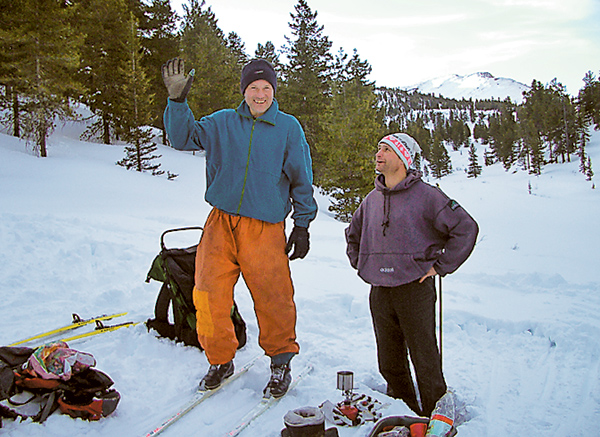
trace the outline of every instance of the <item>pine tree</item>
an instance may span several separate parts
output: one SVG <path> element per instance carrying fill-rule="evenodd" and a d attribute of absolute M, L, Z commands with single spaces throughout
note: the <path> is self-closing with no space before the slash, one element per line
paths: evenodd
<path fill-rule="evenodd" d="M 125 85 L 126 78 L 117 73 L 126 69 L 130 58 L 125 43 L 128 39 L 130 30 L 128 25 L 130 12 L 124 0 L 81 0 L 83 19 L 80 23 L 86 34 L 85 44 L 82 53 L 82 80 L 87 88 L 87 94 L 85 102 L 97 119 L 91 123 L 81 137 L 85 139 L 94 139 L 99 138 L 105 144 L 109 144 L 119 136 L 121 120 L 123 116 L 123 110 L 121 105 L 123 101 L 122 90 Z"/>
<path fill-rule="evenodd" d="M 585 175 L 587 171 L 587 157 L 586 148 L 588 143 L 590 139 L 590 135 L 587 128 L 582 131 L 580 140 L 579 149 L 580 166 L 579 167 L 580 172 Z"/>
<path fill-rule="evenodd" d="M 150 171 L 153 175 L 160 175 L 165 172 L 160 169 L 160 163 L 155 162 L 161 155 L 156 155 L 157 147 L 152 141 L 152 132 L 148 124 L 151 118 L 150 110 L 154 96 L 149 92 L 150 83 L 143 69 L 141 62 L 141 46 L 137 28 L 137 21 L 132 12 L 128 21 L 130 31 L 125 46 L 129 54 L 129 59 L 125 68 L 118 71 L 125 80 L 121 91 L 124 98 L 123 109 L 123 117 L 121 121 L 122 139 L 129 144 L 125 148 L 125 157 L 116 164 L 140 172 Z"/>
<path fill-rule="evenodd" d="M 315 183 L 319 185 L 325 161 L 325 149 L 330 146 L 324 143 L 323 127 L 320 120 L 327 108 L 331 92 L 329 84 L 330 68 L 332 57 L 330 50 L 332 45 L 327 36 L 323 34 L 324 27 L 317 23 L 317 12 L 313 13 L 305 0 L 299 0 L 295 8 L 295 13 L 291 14 L 292 20 L 289 24 L 292 36 L 286 36 L 287 43 L 284 47 L 284 52 L 289 61 L 284 73 L 286 85 L 278 94 L 278 101 L 283 109 L 297 117 L 303 126 L 307 140 L 311 147 L 312 154 Z"/>
<path fill-rule="evenodd" d="M 461 146 L 467 145 L 471 132 L 467 125 L 460 117 L 456 116 L 455 111 L 450 111 L 450 113 L 448 121 L 444 123 L 443 128 L 444 134 L 443 138 L 447 141 L 452 144 L 454 150 L 459 150 Z"/>
<path fill-rule="evenodd" d="M 482 174 L 482 168 L 478 161 L 477 152 L 474 144 L 471 144 L 469 148 L 469 163 L 468 167 L 467 174 L 469 178 L 476 178 Z"/>
<path fill-rule="evenodd" d="M 489 144 L 489 129 L 488 127 L 482 119 L 479 119 L 475 125 L 474 124 L 473 133 L 473 137 L 476 139 L 480 139 L 483 145 L 485 145 Z"/>
<path fill-rule="evenodd" d="M 434 177 L 439 179 L 445 176 L 450 174 L 452 170 L 451 161 L 450 157 L 446 148 L 440 139 L 439 135 L 435 135 L 434 138 L 429 161 L 432 174 Z"/>
<path fill-rule="evenodd" d="M 19 62 L 26 51 L 26 34 L 25 0 L 16 0 L 14 1 L 5 1 L 0 8 L 0 83 L 4 88 L 4 92 L 0 93 L 0 122 L 7 126 L 12 125 L 12 136 L 21 137 L 19 96 L 26 84 L 19 75 Z"/>
<path fill-rule="evenodd" d="M 528 129 L 535 131 L 533 136 L 530 132 L 525 138 L 525 145 L 532 138 L 537 148 L 547 148 L 549 153 L 548 160 L 552 162 L 565 162 L 570 160 L 570 154 L 575 153 L 578 133 L 576 112 L 572 100 L 567 94 L 564 86 L 555 79 L 546 87 L 538 81 L 533 81 L 530 90 L 524 94 L 524 101 L 519 110 L 519 123 L 529 123 Z"/>
<path fill-rule="evenodd" d="M 378 109 L 373 83 L 368 81 L 367 77 L 371 72 L 371 67 L 366 61 L 362 61 L 355 50 L 352 58 L 348 60 L 342 51 L 337 59 L 336 78 L 332 85 L 332 95 L 330 107 L 323 117 L 323 127 L 327 137 L 327 143 L 332 145 L 324 152 L 325 165 L 321 172 L 321 188 L 335 200 L 328 210 L 335 212 L 336 218 L 343 221 L 348 221 L 362 200 L 373 189 L 374 167 L 374 158 L 377 142 L 383 135 L 383 121 Z"/>
<path fill-rule="evenodd" d="M 489 131 L 491 147 L 497 159 L 501 162 L 507 171 L 517 160 L 518 152 L 516 148 L 518 138 L 517 129 L 517 122 L 515 118 L 515 108 L 510 102 L 506 102 L 502 107 L 499 114 L 490 117 L 489 124 Z"/>
<path fill-rule="evenodd" d="M 586 167 L 586 171 L 585 176 L 586 174 L 586 180 L 591 181 L 594 175 L 594 173 L 592 169 L 592 162 L 590 157 L 588 155 Z"/>
<path fill-rule="evenodd" d="M 428 161 L 431 155 L 431 151 L 433 140 L 432 132 L 425 127 L 425 120 L 420 114 L 413 120 L 408 120 L 405 130 L 400 127 L 394 131 L 405 131 L 417 141 L 421 149 L 421 156 Z"/>
<path fill-rule="evenodd" d="M 216 18 L 210 7 L 205 8 L 205 1 L 189 0 L 189 4 L 184 5 L 184 14 L 181 35 L 181 46 L 182 56 L 185 60 L 187 69 L 195 69 L 194 83 L 188 96 L 188 103 L 197 118 L 204 116 L 221 109 L 237 106 L 241 100 L 239 85 L 241 69 L 238 59 L 228 46 L 222 30 L 218 27 Z"/>
<path fill-rule="evenodd" d="M 3 77 L 1 82 L 10 86 L 11 90 L 10 97 L 13 108 L 10 119 L 16 124 L 14 132 L 25 137 L 34 147 L 41 157 L 47 157 L 47 138 L 54 130 L 56 120 L 64 120 L 73 116 L 69 102 L 71 97 L 76 95 L 81 91 L 73 76 L 79 62 L 79 51 L 82 41 L 80 36 L 72 25 L 74 8 L 69 2 L 61 0 L 16 0 L 2 8 L 1 17 L 3 22 L 0 28 L 0 48 L 7 51 L 0 56 L 1 63 L 0 72 Z"/>
<path fill-rule="evenodd" d="M 229 49 L 233 54 L 240 69 L 241 70 L 246 63 L 247 63 L 249 59 L 246 53 L 245 49 L 245 45 L 238 34 L 234 32 L 230 32 L 226 39 L 226 44 Z"/>
<path fill-rule="evenodd" d="M 519 157 L 524 169 L 528 170 L 530 174 L 540 175 L 545 164 L 545 149 L 542 138 L 540 136 L 539 132 L 535 127 L 533 120 L 525 118 L 526 119 L 520 120 L 519 128 L 521 139 L 521 148 L 519 152 Z"/>
<path fill-rule="evenodd" d="M 544 153 L 543 149 L 539 143 L 535 143 L 530 146 L 530 153 L 531 161 L 529 169 L 529 174 L 539 175 L 542 173 L 542 169 L 545 162 Z"/>
<path fill-rule="evenodd" d="M 559 114 L 556 121 L 556 131 L 550 136 L 554 145 L 554 153 L 557 162 L 560 157 L 561 162 L 571 162 L 571 154 L 576 153 L 577 149 L 576 145 L 577 141 L 577 116 L 575 106 L 571 97 L 567 94 L 566 89 L 561 83 L 554 79 L 550 84 L 550 89 L 552 90 L 556 103 L 559 107 L 558 110 Z"/>
<path fill-rule="evenodd" d="M 495 161 L 495 157 L 493 151 L 486 149 L 484 153 L 484 164 L 485 166 L 489 166 L 493 165 Z"/>
<path fill-rule="evenodd" d="M 163 115 L 168 95 L 162 79 L 161 70 L 162 65 L 170 59 L 179 56 L 177 28 L 177 14 L 171 9 L 170 0 L 153 0 L 150 4 L 142 4 L 143 17 L 139 25 L 141 33 L 141 43 L 143 47 L 144 54 L 142 58 L 142 65 L 148 75 L 151 90 L 155 93 L 155 99 L 150 110 L 152 115 L 150 124 L 162 130 L 162 143 L 167 144 L 166 132 L 163 123 Z"/>
<path fill-rule="evenodd" d="M 254 54 L 254 58 L 259 59 L 264 59 L 270 62 L 273 66 L 279 77 L 283 78 L 283 66 L 276 51 L 274 44 L 270 41 L 266 41 L 265 45 L 258 43 Z"/>
<path fill-rule="evenodd" d="M 595 124 L 595 129 L 600 131 L 600 80 L 597 79 L 591 71 L 588 71 L 583 79 L 584 83 L 584 87 L 579 91 L 577 104 L 579 111 L 587 122 Z"/>

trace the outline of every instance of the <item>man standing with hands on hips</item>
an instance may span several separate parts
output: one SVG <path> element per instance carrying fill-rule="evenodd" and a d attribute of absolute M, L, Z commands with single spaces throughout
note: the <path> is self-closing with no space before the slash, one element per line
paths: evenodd
<path fill-rule="evenodd" d="M 376 169 L 379 174 L 375 180 L 375 189 L 368 194 L 354 214 L 350 225 L 346 230 L 347 252 L 352 267 L 358 270 L 358 275 L 371 286 L 369 301 L 376 339 L 379 369 L 387 384 L 389 396 L 401 399 L 418 414 L 429 418 L 438 400 L 446 393 L 447 388 L 442 371 L 439 352 L 436 344 L 435 307 L 436 296 L 434 276 L 452 273 L 467 259 L 473 250 L 478 232 L 478 225 L 457 202 L 447 197 L 441 190 L 422 181 L 421 173 L 411 167 L 420 147 L 414 139 L 405 133 L 395 133 L 380 139 L 376 156 Z M 420 402 L 417 397 L 408 360 L 409 353 L 414 367 Z"/>
<path fill-rule="evenodd" d="M 267 396 L 279 397 L 285 395 L 291 381 L 290 361 L 299 351 L 295 330 L 296 312 L 289 260 L 305 257 L 309 249 L 309 224 L 316 217 L 317 205 L 313 196 L 311 155 L 302 127 L 296 118 L 281 111 L 274 97 L 277 86 L 276 74 L 270 63 L 262 59 L 250 61 L 242 70 L 240 86 L 244 99 L 236 109 L 220 110 L 197 121 L 185 100 L 193 81 L 193 74 L 185 76 L 183 60 L 175 58 L 163 65 L 162 74 L 169 96 L 164 115 L 164 124 L 172 146 L 179 150 L 206 150 L 206 201 L 213 207 L 207 219 L 197 252 L 195 276 L 194 301 L 197 313 L 197 334 L 211 367 L 200 383 L 200 389 L 214 389 L 235 372 L 233 360 L 238 345 L 230 315 L 234 287 L 241 273 L 253 299 L 259 328 L 259 345 L 271 359 L 271 377 L 264 391 Z M 294 226 L 286 244 L 284 221 L 291 211 Z M 287 254 L 294 249 L 288 260 Z"/>

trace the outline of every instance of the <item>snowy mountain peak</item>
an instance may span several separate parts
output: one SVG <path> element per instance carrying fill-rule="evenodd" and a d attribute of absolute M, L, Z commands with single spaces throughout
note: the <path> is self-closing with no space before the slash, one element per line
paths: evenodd
<path fill-rule="evenodd" d="M 509 78 L 494 77 L 490 72 L 479 72 L 464 76 L 454 74 L 440 77 L 402 88 L 407 91 L 418 91 L 424 94 L 432 94 L 455 99 L 470 98 L 479 100 L 488 99 L 498 99 L 503 100 L 509 97 L 514 103 L 521 103 L 523 99 L 522 93 L 529 90 L 529 86 Z"/>
<path fill-rule="evenodd" d="M 479 72 L 475 74 L 483 78 L 489 78 L 493 79 L 494 77 L 491 73 L 487 72 Z"/>

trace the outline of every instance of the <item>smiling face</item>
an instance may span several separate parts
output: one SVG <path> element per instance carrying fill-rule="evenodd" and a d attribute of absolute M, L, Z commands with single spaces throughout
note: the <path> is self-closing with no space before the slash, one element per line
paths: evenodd
<path fill-rule="evenodd" d="M 272 104 L 274 96 L 274 91 L 272 85 L 267 81 L 263 79 L 260 79 L 250 83 L 244 92 L 244 97 L 247 104 L 253 117 L 258 117 L 264 114 L 269 109 Z"/>

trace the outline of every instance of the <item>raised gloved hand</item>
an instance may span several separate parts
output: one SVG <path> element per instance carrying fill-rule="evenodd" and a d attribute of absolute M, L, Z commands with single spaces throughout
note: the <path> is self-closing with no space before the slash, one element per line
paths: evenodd
<path fill-rule="evenodd" d="M 288 239 L 287 245 L 285 250 L 287 255 L 291 250 L 293 246 L 294 250 L 289 259 L 292 260 L 299 258 L 301 259 L 305 257 L 309 250 L 310 245 L 309 242 L 309 236 L 308 229 L 304 227 L 294 226 L 294 227 Z"/>
<path fill-rule="evenodd" d="M 195 71 L 192 69 L 186 78 L 185 73 L 185 64 L 183 59 L 175 58 L 166 62 L 162 67 L 162 75 L 164 83 L 168 91 L 169 99 L 178 102 L 184 102 L 191 87 Z"/>

